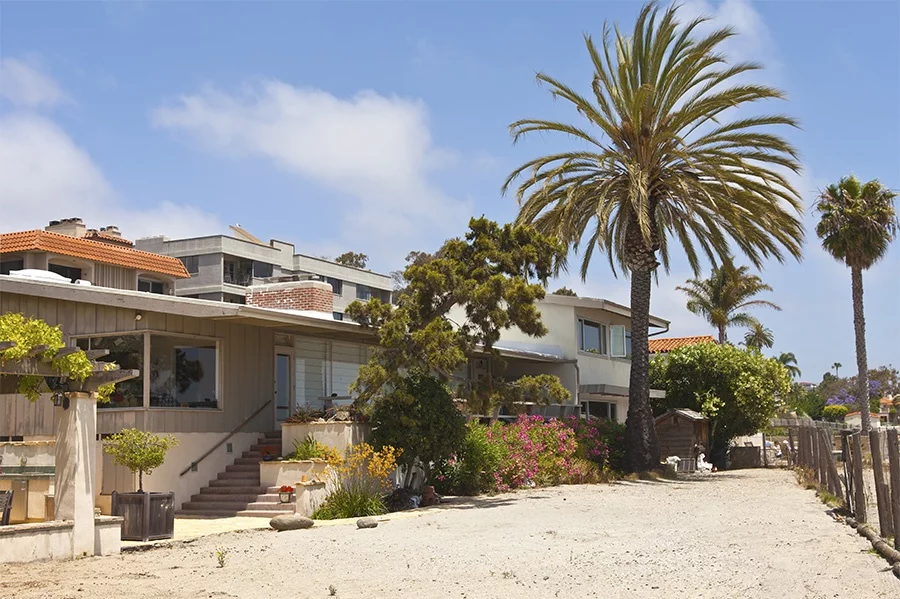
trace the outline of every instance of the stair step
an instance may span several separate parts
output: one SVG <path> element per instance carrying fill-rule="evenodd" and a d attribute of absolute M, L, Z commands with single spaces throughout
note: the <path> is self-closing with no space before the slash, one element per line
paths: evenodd
<path fill-rule="evenodd" d="M 267 510 L 243 510 L 237 512 L 235 515 L 239 517 L 250 517 L 271 518 L 288 513 L 292 513 L 292 511 L 284 512 L 285 511 Z"/>
<path fill-rule="evenodd" d="M 248 482 L 248 486 L 258 486 L 260 478 L 259 480 L 258 468 L 256 472 L 238 471 L 228 471 L 219 473 L 218 480 L 232 479 L 232 480 L 236 479 Z"/>
<path fill-rule="evenodd" d="M 242 457 L 238 458 L 234 461 L 234 465 L 245 465 L 258 466 L 259 462 L 261 461 L 260 458 L 252 457 Z"/>
<path fill-rule="evenodd" d="M 282 432 L 283 431 L 280 430 L 276 431 L 271 431 L 267 432 L 264 434 L 264 438 L 269 439 L 279 439 L 279 441 L 282 437 Z"/>
<path fill-rule="evenodd" d="M 219 502 L 191 501 L 182 503 L 182 510 L 197 511 L 205 511 L 209 510 L 216 511 L 239 511 L 247 509 L 248 505 L 248 502 Z"/>
<path fill-rule="evenodd" d="M 203 493 L 192 495 L 190 503 L 197 502 L 203 503 L 210 502 L 215 502 L 219 503 L 226 502 L 233 502 L 231 503 L 244 502 L 248 503 L 260 501 L 259 497 L 264 497 L 264 495 L 251 493 L 241 494 L 233 494 Z M 274 500 L 278 501 L 277 495 Z"/>
<path fill-rule="evenodd" d="M 291 503 L 282 504 L 276 500 L 273 502 L 252 502 L 247 504 L 245 510 L 264 511 L 294 512 L 294 505 Z"/>
<path fill-rule="evenodd" d="M 226 472 L 242 472 L 259 473 L 259 466 L 257 462 L 252 464 L 235 464 L 226 466 Z"/>
<path fill-rule="evenodd" d="M 268 450 L 270 453 L 279 454 L 281 453 L 281 442 L 272 442 L 270 443 L 258 444 L 254 444 L 250 446 L 249 451 L 258 452 L 264 449 Z"/>
<path fill-rule="evenodd" d="M 183 518 L 215 518 L 236 517 L 239 511 L 221 510 L 207 510 L 200 512 L 201 511 L 181 510 L 177 510 L 175 513 L 176 517 Z"/>
<path fill-rule="evenodd" d="M 255 486 L 215 486 L 211 485 L 200 489 L 200 494 L 209 495 L 227 495 L 231 494 L 244 495 L 258 495 L 265 494 L 269 489 L 265 487 Z M 221 482 L 225 481 L 210 481 L 210 483 Z M 235 481 L 226 481 L 233 482 Z"/>

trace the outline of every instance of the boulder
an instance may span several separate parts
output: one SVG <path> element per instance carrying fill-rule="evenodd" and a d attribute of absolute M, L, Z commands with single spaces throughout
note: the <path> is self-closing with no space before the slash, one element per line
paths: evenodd
<path fill-rule="evenodd" d="M 274 517 L 270 521 L 270 526 L 276 530 L 281 531 L 303 529 L 311 528 L 314 524 L 313 520 L 297 514 L 285 514 Z"/>
<path fill-rule="evenodd" d="M 359 518 L 357 522 L 358 529 L 362 529 L 375 528 L 378 526 L 378 522 L 375 518 L 369 517 Z"/>

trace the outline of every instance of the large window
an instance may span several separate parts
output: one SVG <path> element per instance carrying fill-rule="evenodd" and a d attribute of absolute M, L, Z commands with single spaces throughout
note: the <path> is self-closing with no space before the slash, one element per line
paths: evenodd
<path fill-rule="evenodd" d="M 591 401 L 582 403 L 582 409 L 585 414 L 592 417 L 610 420 L 617 421 L 617 404 L 613 402 Z"/>
<path fill-rule="evenodd" d="M 585 352 L 607 355 L 607 330 L 605 325 L 593 322 L 583 319 L 578 319 L 578 330 L 579 350 Z"/>
<path fill-rule="evenodd" d="M 620 357 L 631 358 L 631 332 L 623 325 L 612 325 L 610 328 L 610 355 L 613 357 Z"/>
<path fill-rule="evenodd" d="M 369 287 L 364 285 L 357 284 L 356 289 L 356 295 L 357 299 L 366 301 L 371 298 L 371 291 Z"/>
<path fill-rule="evenodd" d="M 342 280 L 336 278 L 330 277 L 325 277 L 327 283 L 331 285 L 333 290 L 333 295 L 342 295 Z"/>
<path fill-rule="evenodd" d="M 252 267 L 253 273 L 253 277 L 258 278 L 268 278 L 273 276 L 273 265 L 265 262 L 254 261 Z"/>
<path fill-rule="evenodd" d="M 248 286 L 252 284 L 253 265 L 253 261 L 231 256 L 225 256 L 223 264 L 223 282 L 227 284 L 232 284 L 242 286 Z"/>
<path fill-rule="evenodd" d="M 218 408 L 217 383 L 217 345 L 215 340 L 203 340 L 192 338 L 151 334 L 150 339 L 150 356 L 149 371 L 151 407 L 201 408 Z"/>
<path fill-rule="evenodd" d="M 143 407 L 144 341 L 144 334 L 134 334 L 132 335 L 122 335 L 98 337 L 82 338 L 76 340 L 77 346 L 84 350 L 108 350 L 110 354 L 96 358 L 98 361 L 117 363 L 122 370 L 133 369 L 140 371 L 140 375 L 136 378 L 115 384 L 115 389 L 107 403 L 98 403 L 98 408 L 126 408 Z"/>
<path fill-rule="evenodd" d="M 71 267 L 54 264 L 48 264 L 48 271 L 67 277 L 73 282 L 82 278 L 82 272 L 80 268 Z"/>
<path fill-rule="evenodd" d="M 138 291 L 139 291 L 157 294 L 164 294 L 164 284 L 161 282 L 143 278 L 138 278 Z"/>
<path fill-rule="evenodd" d="M 192 275 L 199 273 L 199 256 L 193 255 L 195 256 L 185 256 L 179 258 L 184 265 L 188 273 Z"/>
<path fill-rule="evenodd" d="M 24 267 L 24 260 L 8 260 L 0 262 L 0 274 L 4 275 L 8 275 L 11 271 L 18 270 L 22 270 Z"/>

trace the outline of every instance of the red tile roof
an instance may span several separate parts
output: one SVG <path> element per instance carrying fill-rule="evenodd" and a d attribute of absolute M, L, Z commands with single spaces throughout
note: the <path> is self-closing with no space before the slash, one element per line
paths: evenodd
<path fill-rule="evenodd" d="M 179 278 L 190 278 L 189 274 L 181 261 L 177 258 L 151 253 L 92 240 L 39 230 L 0 234 L 0 255 L 17 252 L 42 251 L 143 271 L 163 274 Z"/>
<path fill-rule="evenodd" d="M 648 342 L 650 353 L 666 353 L 675 349 L 686 346 L 705 343 L 717 343 L 713 336 L 705 336 L 680 337 L 674 338 L 650 338 Z"/>
<path fill-rule="evenodd" d="M 89 230 L 85 235 L 84 239 L 92 240 L 105 241 L 129 246 L 133 246 L 134 242 L 119 236 L 111 235 L 101 231 Z"/>

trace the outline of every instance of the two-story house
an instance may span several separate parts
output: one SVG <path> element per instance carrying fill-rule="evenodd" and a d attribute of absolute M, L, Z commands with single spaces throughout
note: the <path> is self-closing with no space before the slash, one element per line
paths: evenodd
<path fill-rule="evenodd" d="M 184 264 L 191 278 L 178 281 L 174 290 L 177 296 L 242 304 L 247 302 L 248 287 L 280 280 L 320 280 L 330 284 L 333 291 L 334 319 L 342 320 L 346 306 L 358 299 L 363 301 L 375 296 L 388 304 L 391 300 L 392 281 L 389 276 L 343 265 L 324 259 L 296 254 L 292 244 L 276 240 L 265 243 L 238 226 L 231 226 L 234 236 L 220 235 L 180 239 L 154 237 L 137 240 L 136 247 L 146 251 L 179 258 Z"/>
<path fill-rule="evenodd" d="M 535 339 L 514 328 L 504 331 L 495 347 L 505 364 L 493 363 L 489 357 L 474 358 L 460 378 L 474 381 L 489 374 L 511 380 L 530 374 L 549 374 L 558 376 L 571 395 L 569 402 L 541 410 L 547 416 L 564 416 L 582 413 L 623 422 L 627 416 L 631 359 L 630 308 L 602 299 L 555 295 L 547 295 L 538 305 L 544 325 L 548 330 L 548 335 Z M 650 327 L 668 330 L 669 321 L 650 315 Z M 464 309 L 456 308 L 450 314 L 450 319 L 460 323 L 465 319 Z M 663 391 L 651 390 L 651 396 L 662 396 Z"/>
<path fill-rule="evenodd" d="M 30 271 L 41 271 L 54 274 L 45 277 L 61 280 L 78 281 L 96 286 L 161 294 L 173 294 L 176 280 L 189 278 L 189 274 L 181 261 L 171 257 L 154 254 L 135 249 L 133 242 L 123 238 L 115 226 L 89 230 L 79 217 L 52 221 L 44 229 L 0 234 L 0 274 L 38 274 Z"/>

